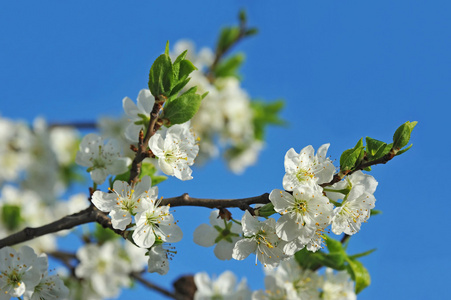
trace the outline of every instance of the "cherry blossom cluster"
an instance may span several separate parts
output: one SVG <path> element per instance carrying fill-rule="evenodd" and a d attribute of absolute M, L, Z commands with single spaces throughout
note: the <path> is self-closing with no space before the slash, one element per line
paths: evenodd
<path fill-rule="evenodd" d="M 328 143 L 320 147 L 315 155 L 313 146 L 307 146 L 298 153 L 292 148 L 285 154 L 285 174 L 283 178 L 283 184 L 284 190 L 275 189 L 270 193 L 269 198 L 275 210 L 280 216 L 277 220 L 270 218 L 262 221 L 246 211 L 240 222 L 241 227 L 231 221 L 227 222 L 219 217 L 219 211 L 213 211 L 210 216 L 210 226 L 206 224 L 200 225 L 194 233 L 194 242 L 202 246 L 209 247 L 215 245 L 214 253 L 218 258 L 223 260 L 233 258 L 239 260 L 246 259 L 252 252 L 264 266 L 275 267 L 281 262 L 290 258 L 297 252 L 305 248 L 309 251 L 315 252 L 322 248 L 327 226 L 332 225 L 332 231 L 338 235 L 344 233 L 352 235 L 359 231 L 362 223 L 367 221 L 375 204 L 374 194 L 377 184 L 376 180 L 371 176 L 359 171 L 354 172 L 343 180 L 323 188 L 322 185 L 331 182 L 336 171 L 332 161 L 327 157 Z"/>
<path fill-rule="evenodd" d="M 0 186 L 6 183 L 15 183 L 19 182 L 23 188 L 35 192 L 47 205 L 53 205 L 64 192 L 75 171 L 74 159 L 79 136 L 78 132 L 72 128 L 63 127 L 49 128 L 46 123 L 42 118 L 36 118 L 30 128 L 26 123 L 19 121 L 14 121 L 0 117 L 0 167 L 2 171 L 0 175 Z M 43 182 L 42 178 L 48 179 Z"/>
<path fill-rule="evenodd" d="M 85 245 L 78 249 L 76 256 L 80 262 L 75 269 L 75 273 L 78 278 L 82 279 L 79 283 L 71 287 L 71 295 L 79 294 L 82 299 L 95 299 L 114 298 L 118 297 L 122 288 L 131 286 L 132 282 L 130 276 L 130 272 L 141 272 L 145 267 L 147 262 L 146 249 L 139 248 L 129 242 L 121 243 L 117 240 L 112 240 L 101 245 L 92 243 Z"/>
<path fill-rule="evenodd" d="M 26 300 L 41 299 L 63 299 L 67 297 L 69 293 L 68 289 L 57 275 L 49 275 L 48 270 L 48 262 L 46 254 L 37 255 L 31 247 L 23 246 L 17 251 L 10 247 L 5 247 L 0 249 L 0 299 L 7 300 L 13 298 L 18 298 L 22 297 Z"/>
<path fill-rule="evenodd" d="M 0 177 L 0 238 L 8 236 L 25 227 L 35 227 L 45 225 L 69 214 L 75 213 L 87 207 L 89 203 L 85 194 L 76 194 L 66 198 L 65 193 L 70 183 L 79 177 L 75 160 L 79 139 L 79 132 L 73 128 L 63 127 L 49 127 L 43 119 L 39 118 L 35 119 L 32 126 L 28 126 L 23 122 L 0 118 L 0 166 L 2 170 Z M 48 252 L 56 249 L 56 235 L 46 235 L 27 242 L 29 246 L 40 252 Z"/>
<path fill-rule="evenodd" d="M 289 299 L 301 299 L 318 300 L 322 299 L 329 300 L 354 300 L 357 298 L 354 290 L 354 283 L 346 271 L 335 272 L 331 269 L 327 268 L 323 276 L 311 270 L 301 268 L 295 259 L 290 259 L 281 263 L 277 269 L 270 270 L 266 270 L 265 285 L 265 290 L 254 291 L 252 295 L 252 300 Z"/>
<path fill-rule="evenodd" d="M 284 260 L 276 269 L 265 269 L 266 275 L 264 280 L 265 284 L 265 290 L 251 291 L 246 283 L 246 279 L 243 279 L 237 284 L 236 276 L 230 271 L 226 271 L 214 279 L 203 272 L 195 274 L 194 279 L 197 290 L 194 296 L 194 300 L 221 299 L 258 300 L 284 300 L 299 299 L 318 300 L 322 299 L 327 300 L 356 300 L 357 298 L 354 289 L 354 283 L 346 271 L 335 272 L 328 267 L 323 275 L 311 270 L 302 269 L 295 259 Z"/>
<path fill-rule="evenodd" d="M 166 274 L 168 270 L 167 256 L 165 251 L 162 248 L 163 243 L 172 243 L 180 241 L 183 235 L 181 230 L 170 211 L 168 206 L 160 206 L 161 198 L 158 200 L 158 187 L 151 187 L 151 180 L 149 176 L 144 176 L 135 186 L 131 186 L 126 182 L 118 180 L 114 182 L 113 189 L 108 193 L 97 191 L 92 195 L 92 202 L 99 210 L 109 213 L 113 228 L 121 230 L 132 228 L 133 232 L 132 238 L 135 244 L 144 249 L 153 248 L 150 250 L 149 265 L 149 272 L 157 272 L 161 274 Z"/>
<path fill-rule="evenodd" d="M 214 60 L 214 55 L 212 49 L 204 47 L 196 54 L 194 43 L 188 40 L 181 40 L 175 44 L 172 56 L 175 57 L 188 48 L 188 57 L 198 69 L 191 74 L 191 79 L 185 89 L 197 86 L 199 93 L 209 92 L 203 100 L 199 110 L 191 121 L 194 130 L 200 138 L 200 145 L 199 160 L 204 161 L 209 158 L 219 156 L 220 147 L 215 140 L 219 137 L 221 146 L 229 149 L 226 153 L 226 158 L 231 171 L 238 174 L 242 173 L 247 167 L 255 163 L 259 153 L 263 147 L 263 142 L 255 138 L 253 121 L 254 113 L 252 109 L 250 96 L 242 88 L 238 79 L 232 76 L 219 77 L 214 79 L 206 74 Z"/>

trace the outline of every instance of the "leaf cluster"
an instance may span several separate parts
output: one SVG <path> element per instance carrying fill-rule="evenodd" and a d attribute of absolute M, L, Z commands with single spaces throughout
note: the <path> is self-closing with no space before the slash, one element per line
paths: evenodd
<path fill-rule="evenodd" d="M 168 41 L 164 54 L 161 54 L 154 62 L 149 73 L 149 88 L 157 103 L 166 103 L 163 109 L 163 113 L 161 117 L 167 126 L 184 123 L 188 121 L 193 117 L 200 107 L 201 101 L 207 94 L 200 95 L 196 93 L 196 87 L 191 88 L 180 95 L 179 94 L 188 83 L 190 79 L 189 76 L 193 71 L 198 69 L 190 61 L 186 59 L 187 49 L 182 53 L 172 63 L 169 53 L 169 43 Z"/>
<path fill-rule="evenodd" d="M 343 152 L 340 158 L 340 171 L 344 174 L 357 170 L 362 169 L 367 171 L 371 171 L 371 165 L 381 163 L 385 163 L 395 156 L 405 153 L 412 145 L 404 148 L 409 142 L 412 130 L 417 123 L 416 121 L 412 122 L 407 121 L 407 122 L 401 125 L 396 131 L 393 137 L 393 142 L 388 144 L 384 142 L 368 137 L 366 137 L 366 145 L 363 144 L 363 138 L 360 139 L 354 147 Z"/>
<path fill-rule="evenodd" d="M 346 245 L 343 245 L 341 242 L 327 236 L 326 241 L 327 253 L 323 251 L 311 252 L 304 248 L 295 254 L 295 259 L 301 267 L 305 269 L 316 270 L 324 266 L 340 271 L 346 270 L 350 275 L 355 284 L 355 291 L 357 295 L 359 293 L 365 288 L 370 285 L 371 281 L 369 273 L 362 263 L 356 259 L 370 254 L 376 250 L 374 249 L 361 253 L 353 255 L 348 255 L 346 252 Z"/>

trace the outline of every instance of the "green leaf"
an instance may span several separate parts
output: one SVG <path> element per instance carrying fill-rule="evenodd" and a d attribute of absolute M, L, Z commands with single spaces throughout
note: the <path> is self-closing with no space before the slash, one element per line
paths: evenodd
<path fill-rule="evenodd" d="M 159 97 L 160 95 L 169 96 L 172 88 L 175 84 L 173 76 L 173 72 L 172 65 L 170 58 L 168 54 L 162 54 L 156 59 L 151 68 L 149 74 L 149 81 L 148 85 L 151 92 L 154 97 Z"/>
<path fill-rule="evenodd" d="M 178 82 L 184 81 L 189 75 L 191 73 L 195 70 L 197 70 L 197 68 L 188 60 L 182 60 L 180 63 L 180 68 L 178 76 Z"/>
<path fill-rule="evenodd" d="M 376 248 L 369 250 L 365 252 L 360 253 L 349 256 L 349 258 L 354 259 L 356 259 L 362 257 L 367 256 L 377 250 L 376 249 Z"/>
<path fill-rule="evenodd" d="M 167 101 L 166 100 L 166 104 L 175 99 L 180 91 L 185 87 L 190 80 L 192 78 L 186 78 L 185 80 L 181 81 L 176 85 L 172 88 L 171 94 Z"/>
<path fill-rule="evenodd" d="M 165 48 L 165 53 L 168 57 L 169 55 L 169 41 L 167 41 Z"/>
<path fill-rule="evenodd" d="M 276 213 L 274 209 L 274 205 L 271 203 L 269 203 L 256 209 L 255 210 L 256 215 L 262 217 L 267 218 L 272 215 Z"/>
<path fill-rule="evenodd" d="M 240 28 L 236 26 L 231 26 L 233 27 L 226 27 L 222 29 L 219 38 L 217 45 L 217 50 L 221 52 L 224 52 L 234 44 L 238 39 L 240 35 Z"/>
<path fill-rule="evenodd" d="M 242 23 L 246 23 L 247 21 L 246 11 L 243 9 L 241 9 L 239 13 L 239 21 Z"/>
<path fill-rule="evenodd" d="M 396 151 L 397 150 L 401 149 L 407 145 L 410 139 L 411 133 L 413 129 L 416 125 L 418 121 L 409 122 L 408 120 L 407 122 L 403 124 L 396 130 L 394 135 L 393 138 L 393 147 Z"/>
<path fill-rule="evenodd" d="M 112 230 L 108 228 L 103 228 L 100 224 L 96 223 L 95 225 L 95 229 L 93 233 L 94 238 L 98 241 L 99 244 L 102 244 L 108 241 L 113 240 L 119 238 L 119 235 L 118 235 Z"/>
<path fill-rule="evenodd" d="M 179 78 L 180 62 L 185 59 L 188 50 L 185 50 L 179 55 L 173 63 L 172 66 L 174 79 L 177 81 L 178 77 Z"/>
<path fill-rule="evenodd" d="M 351 277 L 355 283 L 355 290 L 356 294 L 360 293 L 363 289 L 370 285 L 371 281 L 369 273 L 363 265 L 363 264 L 356 260 L 348 257 L 346 260 L 348 263 L 348 271 Z"/>
<path fill-rule="evenodd" d="M 381 148 L 386 146 L 386 143 L 383 142 L 375 139 L 369 138 L 371 137 L 366 137 L 366 148 L 368 159 L 371 160 L 371 158 L 375 156 Z"/>
<path fill-rule="evenodd" d="M 360 163 L 363 158 L 364 154 L 363 138 L 361 138 L 357 143 L 355 147 L 351 149 L 345 150 L 342 154 L 340 158 L 340 170 L 343 171 L 351 170 Z"/>
<path fill-rule="evenodd" d="M 406 148 L 403 149 L 397 152 L 396 155 L 397 156 L 402 154 L 409 150 L 413 145 L 412 143 L 411 145 Z"/>
<path fill-rule="evenodd" d="M 215 77 L 235 77 L 239 79 L 240 77 L 238 73 L 238 70 L 240 66 L 241 66 L 245 59 L 245 55 L 242 53 L 238 53 L 226 59 L 221 61 L 216 67 L 214 70 Z"/>
<path fill-rule="evenodd" d="M 163 118 L 168 119 L 171 125 L 184 123 L 190 120 L 195 114 L 198 110 L 200 106 L 203 95 L 195 94 L 196 88 L 195 86 L 177 98 L 172 100 L 164 106 L 163 113 L 164 111 Z"/>
<path fill-rule="evenodd" d="M 264 140 L 265 133 L 265 129 L 269 124 L 278 125 L 286 125 L 286 122 L 279 117 L 280 112 L 284 106 L 285 103 L 284 100 L 277 100 L 269 103 L 261 101 L 255 100 L 251 102 L 251 107 L 253 111 L 253 115 L 254 135 L 255 139 L 260 140 Z"/>
<path fill-rule="evenodd" d="M 344 270 L 345 268 L 344 261 L 345 263 L 346 254 L 344 253 L 331 253 L 327 254 L 322 252 L 317 252 L 313 254 L 312 259 L 317 263 L 323 266 L 324 266 L 337 270 Z"/>
<path fill-rule="evenodd" d="M 378 215 L 383 213 L 381 212 L 383 211 L 379 210 L 372 209 L 370 212 L 370 216 L 373 216 Z"/>
<path fill-rule="evenodd" d="M 23 222 L 24 220 L 21 215 L 21 207 L 16 205 L 8 204 L 4 204 L 1 208 L 1 218 L 3 222 L 2 222 L 6 229 L 10 231 L 14 231 L 18 229 Z"/>
<path fill-rule="evenodd" d="M 337 240 L 332 238 L 329 236 L 328 235 L 325 241 L 329 252 L 330 253 L 343 253 L 345 252 L 340 241 Z"/>
<path fill-rule="evenodd" d="M 253 28 L 247 29 L 245 32 L 245 36 L 248 37 L 258 34 L 258 29 L 254 27 Z"/>
<path fill-rule="evenodd" d="M 372 159 L 373 160 L 379 159 L 380 158 L 389 153 L 393 146 L 393 143 L 389 143 L 391 144 L 385 145 L 385 147 L 381 147 Z"/>
<path fill-rule="evenodd" d="M 152 186 L 154 186 L 167 179 L 167 177 L 162 175 L 155 175 L 156 171 L 157 173 L 157 168 L 155 167 L 153 163 L 144 161 L 141 166 L 141 173 L 139 177 L 141 179 L 146 175 L 150 177 L 151 179 Z"/>
<path fill-rule="evenodd" d="M 295 258 L 299 265 L 304 269 L 316 270 L 321 267 L 321 264 L 317 262 L 314 257 L 315 253 L 309 251 L 305 248 L 303 248 L 303 249 L 295 253 Z"/>
<path fill-rule="evenodd" d="M 183 60 L 185 60 L 185 59 L 187 55 L 188 50 L 186 50 L 182 52 L 176 59 L 173 64 L 174 66 L 178 64 Z"/>

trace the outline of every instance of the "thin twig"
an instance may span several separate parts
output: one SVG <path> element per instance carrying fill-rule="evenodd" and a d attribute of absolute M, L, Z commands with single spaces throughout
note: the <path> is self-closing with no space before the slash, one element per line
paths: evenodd
<path fill-rule="evenodd" d="M 155 133 L 156 125 L 159 115 L 161 109 L 167 98 L 162 95 L 155 98 L 155 102 L 152 110 L 150 114 L 150 119 L 148 127 L 144 137 L 142 131 L 140 133 L 138 146 L 137 151 L 130 170 L 130 174 L 129 183 L 135 183 L 138 181 L 139 175 L 141 171 L 141 165 L 143 160 L 150 155 L 148 149 L 148 144 L 150 139 Z"/>
<path fill-rule="evenodd" d="M 76 122 L 60 123 L 57 122 L 49 124 L 49 129 L 51 129 L 59 127 L 74 127 L 78 129 L 96 129 L 98 125 L 94 122 Z"/>
<path fill-rule="evenodd" d="M 247 198 L 235 199 L 219 199 L 197 198 L 190 197 L 186 192 L 185 194 L 176 197 L 168 198 L 162 200 L 161 205 L 170 205 L 171 207 L 182 206 L 196 206 L 210 208 L 226 208 L 235 207 L 239 208 L 243 210 L 247 210 L 250 204 L 264 204 L 269 203 L 269 194 L 265 193 L 261 195 Z"/>
<path fill-rule="evenodd" d="M 177 299 L 176 295 L 172 292 L 169 291 L 162 287 L 151 282 L 144 278 L 143 278 L 141 274 L 137 272 L 132 272 L 131 274 L 130 272 L 130 277 L 136 280 L 142 284 L 150 289 L 154 290 L 168 297 L 173 299 Z"/>
<path fill-rule="evenodd" d="M 321 184 L 319 185 L 322 187 L 330 186 L 342 180 L 345 176 L 350 175 L 355 172 L 359 170 L 362 170 L 368 167 L 379 164 L 385 164 L 392 159 L 395 155 L 393 148 L 390 152 L 378 159 L 370 161 L 363 161 L 353 170 L 352 171 L 340 172 L 334 175 L 333 179 L 330 182 Z"/>

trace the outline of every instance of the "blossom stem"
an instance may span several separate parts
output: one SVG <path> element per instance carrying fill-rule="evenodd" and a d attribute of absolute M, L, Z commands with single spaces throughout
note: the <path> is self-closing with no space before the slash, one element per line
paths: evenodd
<path fill-rule="evenodd" d="M 155 103 L 152 110 L 150 114 L 150 119 L 149 124 L 144 137 L 140 134 L 139 142 L 135 157 L 132 163 L 132 168 L 131 166 L 130 173 L 129 184 L 135 183 L 138 181 L 139 175 L 141 172 L 141 164 L 143 160 L 151 155 L 148 150 L 148 145 L 150 138 L 154 135 L 156 131 L 159 127 L 157 123 L 160 111 L 162 107 L 166 100 L 167 100 L 165 96 L 161 95 L 155 98 Z"/>

